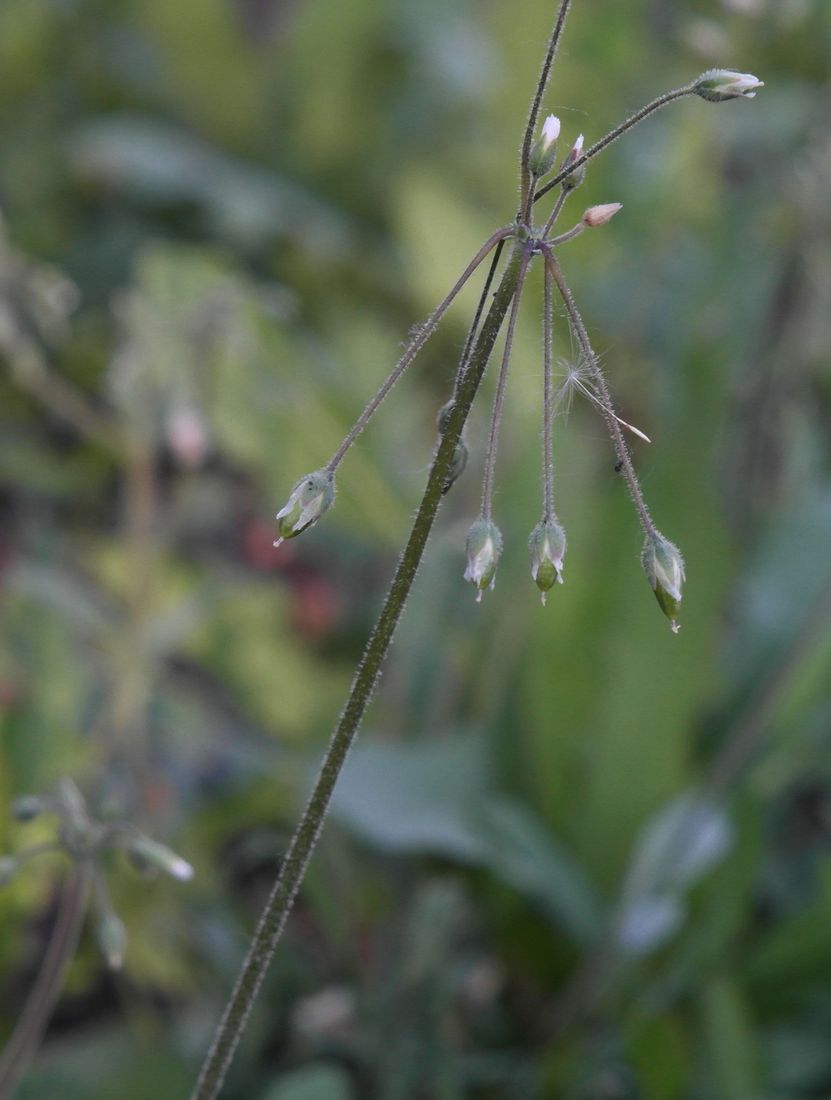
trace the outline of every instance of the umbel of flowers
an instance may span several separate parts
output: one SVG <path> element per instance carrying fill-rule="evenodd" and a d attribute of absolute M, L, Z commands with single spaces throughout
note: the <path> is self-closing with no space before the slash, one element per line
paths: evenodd
<path fill-rule="evenodd" d="M 341 461 L 391 389 L 416 356 L 466 282 L 490 255 L 491 265 L 455 377 L 454 394 L 438 413 L 439 440 L 445 433 L 470 361 L 484 306 L 506 242 L 514 242 L 510 262 L 517 263 L 517 277 L 509 310 L 486 447 L 480 513 L 467 534 L 465 579 L 475 587 L 477 600 L 494 585 L 504 539 L 493 517 L 493 496 L 500 427 L 518 312 L 529 269 L 536 262 L 543 262 L 544 276 L 542 385 L 543 442 L 541 515 L 529 538 L 531 574 L 545 604 L 548 593 L 562 580 L 567 535 L 555 511 L 553 450 L 554 417 L 559 407 L 576 391 L 589 401 L 603 417 L 616 455 L 616 467 L 625 481 L 644 535 L 641 564 L 659 605 L 677 633 L 685 574 L 682 553 L 656 527 L 645 502 L 624 431 L 649 443 L 647 435 L 618 416 L 604 375 L 559 262 L 559 249 L 587 230 L 604 227 L 621 211 L 621 203 L 611 202 L 588 207 L 565 231 L 554 231 L 568 202 L 584 181 L 587 162 L 634 125 L 675 99 L 692 95 L 711 102 L 753 98 L 763 84 L 753 75 L 714 68 L 683 87 L 658 97 L 586 150 L 583 133 L 574 139 L 557 167 L 561 122 L 555 115 L 546 116 L 535 138 L 529 129 L 523 159 L 522 199 L 514 222 L 496 231 L 475 255 L 450 292 L 423 325 L 326 466 L 299 479 L 277 517 L 279 536 L 274 546 L 307 530 L 331 507 L 335 496 L 334 475 Z M 555 290 L 564 305 L 572 342 L 580 349 L 577 364 L 568 364 L 561 376 L 555 373 L 553 357 L 553 323 Z M 469 449 L 460 435 L 446 473 L 442 491 L 447 492 L 466 468 Z M 558 190 L 551 209 L 539 226 L 533 218 L 537 202 L 554 189 Z"/>

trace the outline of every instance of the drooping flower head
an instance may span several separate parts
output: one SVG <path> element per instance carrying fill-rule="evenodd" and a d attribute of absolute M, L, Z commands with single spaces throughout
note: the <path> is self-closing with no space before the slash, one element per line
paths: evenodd
<path fill-rule="evenodd" d="M 332 504 L 335 494 L 333 474 L 327 470 L 320 470 L 304 476 L 294 487 L 285 506 L 277 514 L 279 537 L 273 545 L 279 546 L 283 540 L 295 537 L 317 521 Z"/>
<path fill-rule="evenodd" d="M 529 540 L 529 550 L 531 557 L 531 576 L 541 593 L 542 604 L 546 603 L 546 595 L 555 583 L 563 583 L 562 570 L 566 544 L 565 530 L 554 518 L 538 523 L 531 533 Z"/>
<path fill-rule="evenodd" d="M 677 633 L 680 628 L 676 620 L 679 612 L 682 599 L 681 587 L 685 579 L 683 558 L 678 548 L 659 532 L 655 531 L 646 538 L 641 558 L 643 567 L 661 609 L 670 621 L 673 632 Z"/>
<path fill-rule="evenodd" d="M 764 83 L 752 74 L 747 74 L 725 69 L 713 69 L 703 73 L 696 82 L 693 91 L 702 98 L 711 102 L 720 102 L 737 98 L 754 98 L 758 89 L 764 87 Z"/>
<path fill-rule="evenodd" d="M 503 541 L 498 527 L 490 520 L 480 519 L 473 524 L 468 533 L 466 545 L 468 563 L 463 578 L 469 581 L 477 588 L 477 602 L 481 601 L 482 593 L 487 587 L 494 588 L 496 570 L 502 553 Z"/>

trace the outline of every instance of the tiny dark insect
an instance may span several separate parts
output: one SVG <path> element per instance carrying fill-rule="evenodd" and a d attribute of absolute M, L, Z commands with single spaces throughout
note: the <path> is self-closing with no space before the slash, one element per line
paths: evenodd
<path fill-rule="evenodd" d="M 623 467 L 623 461 L 618 461 L 614 467 L 614 472 L 618 474 L 622 473 Z"/>

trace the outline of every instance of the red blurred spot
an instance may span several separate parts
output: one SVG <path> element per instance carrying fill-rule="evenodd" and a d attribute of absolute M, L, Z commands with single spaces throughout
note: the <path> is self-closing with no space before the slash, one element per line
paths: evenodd
<path fill-rule="evenodd" d="M 335 588 L 324 575 L 306 575 L 295 578 L 292 585 L 291 621 L 296 630 L 311 640 L 316 640 L 326 635 L 335 625 L 340 613 L 340 605 Z"/>

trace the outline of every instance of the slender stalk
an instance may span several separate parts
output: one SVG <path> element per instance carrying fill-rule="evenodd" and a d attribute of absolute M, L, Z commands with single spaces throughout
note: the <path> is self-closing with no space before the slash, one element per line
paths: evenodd
<path fill-rule="evenodd" d="M 76 950 L 86 910 L 92 874 L 92 865 L 87 861 L 77 861 L 75 868 L 68 876 L 63 886 L 56 918 L 51 937 L 37 976 L 14 1031 L 0 1058 L 0 1100 L 8 1100 L 33 1057 L 62 990 L 67 969 Z"/>
<path fill-rule="evenodd" d="M 521 194 L 520 211 L 526 211 L 533 188 L 529 166 L 529 160 L 542 99 L 546 89 L 562 32 L 572 0 L 562 0 L 556 21 L 549 39 L 539 78 L 534 93 L 521 147 L 520 174 L 520 190 Z"/>
<path fill-rule="evenodd" d="M 626 132 L 652 114 L 674 100 L 694 93 L 694 84 L 689 84 L 659 96 L 622 122 L 582 154 L 572 163 L 558 172 L 545 186 L 535 193 L 533 202 L 536 202 L 561 182 L 564 178 L 618 139 Z"/>
<path fill-rule="evenodd" d="M 553 488 L 553 422 L 554 408 L 553 385 L 553 297 L 552 274 L 545 264 L 544 275 L 543 391 L 543 460 L 544 506 L 543 521 L 548 522 L 554 517 Z"/>
<path fill-rule="evenodd" d="M 310 796 L 293 835 L 274 886 L 264 908 L 242 967 L 192 1094 L 192 1100 L 213 1100 L 217 1098 L 322 829 L 332 793 L 352 744 L 359 729 L 417 571 L 435 518 L 453 456 L 503 319 L 515 294 L 524 246 L 516 247 L 500 282 L 473 351 L 436 454 L 421 503 L 381 611 L 356 672 L 347 702 L 328 746 Z"/>
<path fill-rule="evenodd" d="M 546 266 L 557 285 L 593 380 L 599 396 L 601 407 L 615 451 L 645 534 L 654 536 L 655 530 L 617 418 L 608 387 L 589 339 L 588 334 L 561 269 L 551 250 L 547 245 L 541 244 Z"/>
<path fill-rule="evenodd" d="M 496 457 L 506 384 L 516 322 L 523 286 L 532 254 L 530 246 L 526 244 L 522 251 L 517 281 L 507 328 L 503 353 L 494 401 L 486 453 L 482 495 L 482 518 L 488 521 L 492 519 L 492 503 Z"/>
<path fill-rule="evenodd" d="M 569 230 L 557 236 L 546 241 L 549 246 L 554 247 L 558 246 L 571 240 L 580 235 L 585 230 L 585 223 L 579 222 Z"/>
<path fill-rule="evenodd" d="M 554 206 L 546 222 L 540 235 L 541 239 L 547 239 L 562 210 L 569 193 L 564 188 L 558 196 Z"/>
<path fill-rule="evenodd" d="M 325 468 L 330 472 L 334 472 L 357 437 L 364 429 L 376 410 L 433 333 L 444 314 L 475 271 L 494 247 L 516 232 L 516 226 L 512 225 L 497 230 L 477 252 L 451 290 L 423 324 L 388 377 L 367 405 Z"/>

